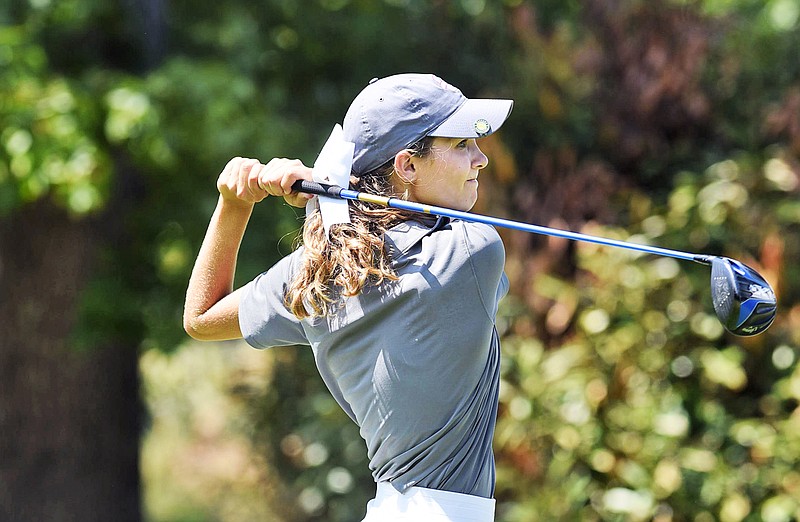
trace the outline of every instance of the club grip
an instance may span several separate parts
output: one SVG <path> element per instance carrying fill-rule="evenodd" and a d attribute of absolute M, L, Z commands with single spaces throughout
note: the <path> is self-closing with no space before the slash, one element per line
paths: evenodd
<path fill-rule="evenodd" d="M 318 195 L 328 196 L 335 198 L 340 198 L 340 194 L 343 189 L 336 185 L 325 184 L 312 181 L 302 180 L 298 180 L 291 186 L 294 191 Z"/>

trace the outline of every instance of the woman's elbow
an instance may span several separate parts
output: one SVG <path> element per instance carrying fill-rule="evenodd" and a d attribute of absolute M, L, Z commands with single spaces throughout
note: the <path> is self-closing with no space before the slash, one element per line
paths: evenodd
<path fill-rule="evenodd" d="M 183 319 L 183 327 L 185 332 L 193 339 L 202 341 L 207 339 L 206 335 L 204 335 L 204 330 L 202 327 L 202 323 L 197 316 L 189 316 L 185 315 Z"/>
<path fill-rule="evenodd" d="M 193 339 L 200 341 L 214 341 L 238 339 L 242 338 L 242 335 L 238 320 L 238 316 L 234 315 L 228 316 L 229 315 L 208 317 L 202 314 L 185 314 L 183 320 L 183 327 L 186 333 Z"/>

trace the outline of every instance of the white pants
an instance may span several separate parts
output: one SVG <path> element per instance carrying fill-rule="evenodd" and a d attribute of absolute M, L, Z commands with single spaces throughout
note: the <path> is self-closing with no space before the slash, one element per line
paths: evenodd
<path fill-rule="evenodd" d="M 399 493 L 389 482 L 379 482 L 377 486 L 376 497 L 367 503 L 367 513 L 362 522 L 398 522 L 403 521 L 426 522 L 492 522 L 494 518 L 495 500 L 471 495 L 417 487 L 410 488 L 404 493 Z"/>

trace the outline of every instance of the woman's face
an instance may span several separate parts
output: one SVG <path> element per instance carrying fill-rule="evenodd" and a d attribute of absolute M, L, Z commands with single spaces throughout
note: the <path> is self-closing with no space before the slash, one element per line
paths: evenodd
<path fill-rule="evenodd" d="M 479 171 L 487 166 L 488 159 L 479 148 L 475 139 L 434 138 L 430 153 L 423 157 L 413 157 L 414 173 L 413 178 L 407 186 L 409 200 L 464 211 L 470 210 L 477 200 L 478 178 Z"/>

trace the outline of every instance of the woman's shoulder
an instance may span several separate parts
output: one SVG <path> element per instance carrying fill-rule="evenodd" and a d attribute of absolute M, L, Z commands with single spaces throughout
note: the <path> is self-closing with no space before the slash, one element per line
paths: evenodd
<path fill-rule="evenodd" d="M 502 251 L 504 250 L 503 244 L 500 236 L 495 227 L 487 224 L 470 222 L 461 220 L 455 220 L 451 222 L 451 226 L 465 242 L 470 251 L 474 252 L 486 249 Z"/>
<path fill-rule="evenodd" d="M 461 220 L 452 220 L 450 225 L 461 230 L 466 234 L 475 235 L 496 241 L 500 241 L 500 237 L 495 227 L 491 225 Z"/>
<path fill-rule="evenodd" d="M 302 263 L 304 248 L 301 244 L 290 253 L 285 255 L 258 276 L 255 280 L 264 283 L 271 280 L 274 284 L 281 284 L 281 282 L 290 280 L 299 269 Z"/>

